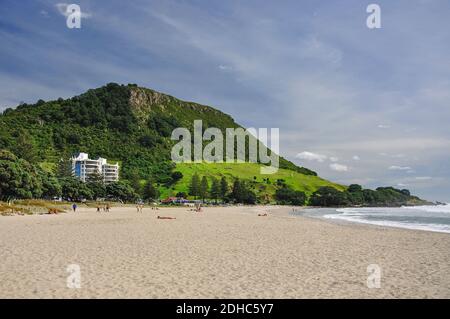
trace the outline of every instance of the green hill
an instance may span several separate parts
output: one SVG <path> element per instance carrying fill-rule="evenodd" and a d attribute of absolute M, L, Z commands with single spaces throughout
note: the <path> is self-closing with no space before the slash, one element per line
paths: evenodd
<path fill-rule="evenodd" d="M 122 163 L 122 177 L 127 178 L 136 173 L 143 178 L 153 177 L 162 182 L 173 167 L 170 161 L 170 151 L 173 144 L 169 137 L 173 129 L 177 127 L 193 128 L 193 120 L 202 119 L 204 128 L 215 127 L 220 129 L 241 127 L 230 116 L 210 107 L 190 102 L 186 102 L 158 92 L 133 85 L 120 85 L 111 83 L 103 87 L 89 90 L 85 93 L 70 99 L 60 99 L 46 102 L 39 100 L 35 105 L 23 104 L 14 109 L 6 109 L 0 117 L 0 148 L 7 149 L 15 153 L 21 153 L 18 139 L 26 140 L 31 148 L 27 153 L 35 153 L 35 156 L 45 169 L 52 169 L 60 159 L 81 152 L 87 152 L 93 157 L 100 156 Z M 304 168 L 299 167 L 280 157 L 280 167 L 297 171 L 306 174 L 316 175 L 316 173 Z M 30 158 L 32 162 L 36 159 Z"/>
<path fill-rule="evenodd" d="M 219 178 L 224 177 L 231 181 L 237 178 L 247 181 L 251 186 L 252 190 L 256 193 L 258 198 L 263 198 L 267 193 L 272 200 L 275 192 L 279 187 L 282 182 L 289 185 L 292 189 L 305 192 L 309 196 L 320 187 L 327 186 L 331 186 L 339 190 L 345 190 L 344 186 L 330 182 L 314 175 L 307 175 L 294 171 L 286 169 L 279 169 L 277 173 L 268 175 L 264 175 L 260 174 L 260 164 L 246 163 L 234 164 L 220 163 L 216 164 L 204 163 L 184 163 L 176 165 L 176 170 L 183 174 L 183 178 L 172 187 L 161 187 L 160 191 L 163 197 L 173 196 L 179 192 L 187 192 L 192 177 L 195 173 L 210 178 L 214 177 Z"/>
<path fill-rule="evenodd" d="M 59 99 L 47 102 L 40 100 L 34 104 L 22 104 L 13 109 L 6 109 L 0 117 L 0 199 L 53 197 L 60 194 L 70 198 L 93 198 L 107 196 L 132 201 L 142 192 L 143 184 L 158 187 L 162 197 L 172 196 L 180 192 L 187 193 L 192 176 L 196 173 L 207 182 L 224 177 L 229 187 L 238 179 L 244 182 L 241 186 L 235 185 L 228 190 L 236 196 L 246 196 L 263 202 L 274 201 L 274 193 L 282 203 L 284 198 L 296 198 L 297 202 L 305 203 L 305 194 L 311 203 L 323 206 L 336 205 L 398 205 L 421 200 L 410 196 L 409 191 L 390 188 L 380 188 L 375 191 L 364 190 L 358 185 L 352 185 L 346 192 L 346 187 L 322 179 L 313 171 L 296 165 L 281 157 L 279 163 L 280 168 L 277 173 L 270 175 L 260 175 L 260 163 L 228 164 L 176 164 L 171 161 L 170 151 L 176 142 L 169 139 L 174 128 L 187 127 L 192 133 L 194 120 L 203 120 L 203 128 L 216 127 L 224 133 L 226 128 L 236 128 L 240 127 L 231 117 L 214 108 L 186 101 L 132 84 L 124 85 L 111 83 L 69 99 Z M 93 183 L 86 185 L 70 177 L 70 169 L 64 165 L 70 157 L 79 152 L 89 153 L 91 158 L 102 157 L 119 162 L 121 183 L 106 186 Z"/>
<path fill-rule="evenodd" d="M 67 158 L 79 152 L 89 153 L 91 157 L 104 157 L 111 161 L 118 161 L 121 166 L 121 179 L 138 178 L 142 180 L 152 179 L 160 185 L 164 185 L 170 182 L 170 174 L 176 167 L 170 160 L 170 150 L 174 143 L 170 138 L 171 131 L 177 127 L 193 128 L 193 120 L 202 119 L 204 128 L 217 127 L 224 132 L 225 128 L 236 128 L 240 127 L 231 117 L 214 108 L 196 103 L 182 101 L 171 96 L 134 85 L 120 85 L 111 83 L 106 86 L 90 90 L 83 94 L 69 99 L 61 99 L 45 102 L 41 100 L 34 104 L 22 104 L 14 109 L 6 109 L 0 117 L 0 148 L 8 150 L 32 163 L 36 163 L 49 172 L 55 172 L 57 164 L 62 158 Z M 294 186 L 300 183 L 306 183 L 301 188 L 312 192 L 320 183 L 335 185 L 320 179 L 315 180 L 316 173 L 306 168 L 298 167 L 280 156 L 280 167 L 293 172 L 295 177 L 285 179 Z M 182 171 L 188 176 L 192 170 L 209 171 L 208 175 L 221 174 L 217 168 L 223 166 L 202 164 L 194 166 L 180 166 Z M 240 176 L 242 170 L 237 164 L 228 176 Z M 184 190 L 185 177 L 178 185 L 174 185 L 175 190 Z M 248 171 L 255 172 L 259 166 L 255 164 L 247 164 Z M 223 169 L 229 172 L 231 167 L 224 165 Z M 170 192 L 162 187 L 163 194 Z M 253 172 L 251 178 L 257 174 Z"/>

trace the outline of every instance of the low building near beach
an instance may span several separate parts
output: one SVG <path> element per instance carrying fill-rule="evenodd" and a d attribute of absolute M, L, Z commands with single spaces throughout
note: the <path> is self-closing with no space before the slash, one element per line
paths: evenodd
<path fill-rule="evenodd" d="M 97 174 L 101 176 L 105 184 L 119 181 L 119 164 L 109 164 L 105 158 L 89 159 L 88 153 L 79 153 L 78 155 L 72 158 L 72 171 L 74 175 L 79 178 L 84 182 L 88 181 L 90 176 Z"/>

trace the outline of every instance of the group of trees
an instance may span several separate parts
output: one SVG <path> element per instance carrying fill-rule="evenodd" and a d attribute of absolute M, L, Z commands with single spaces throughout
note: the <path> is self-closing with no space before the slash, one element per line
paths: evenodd
<path fill-rule="evenodd" d="M 105 198 L 129 202 L 134 201 L 140 196 L 128 181 L 121 181 L 104 185 L 102 176 L 99 174 L 92 174 L 86 183 L 75 177 L 72 174 L 69 160 L 61 161 L 58 165 L 55 175 L 47 172 L 40 168 L 39 165 L 35 165 L 7 150 L 0 150 L 0 200 L 40 198 L 50 199 L 56 197 L 61 197 L 68 200 L 79 201 L 83 199 L 94 200 L 100 198 Z"/>
<path fill-rule="evenodd" d="M 392 187 L 380 187 L 375 190 L 367 189 L 363 189 L 359 184 L 353 184 L 348 187 L 346 191 L 339 191 L 332 187 L 322 187 L 313 193 L 309 201 L 312 206 L 334 207 L 339 206 L 398 206 L 408 204 L 409 201 L 414 200 L 418 200 L 418 198 L 411 196 L 409 190 L 405 189 L 400 190 Z"/>
<path fill-rule="evenodd" d="M 256 194 L 252 191 L 247 183 L 238 179 L 235 179 L 231 188 L 231 190 L 225 177 L 222 177 L 220 180 L 214 177 L 211 178 L 211 185 L 206 176 L 200 177 L 196 172 L 192 177 L 189 186 L 188 195 L 190 195 L 203 200 L 208 199 L 212 199 L 217 203 L 219 199 L 223 202 L 229 202 L 251 204 L 256 203 Z M 176 195 L 185 195 L 187 194 L 180 193 Z"/>
<path fill-rule="evenodd" d="M 282 185 L 281 188 L 277 189 L 275 193 L 275 200 L 276 198 L 278 204 L 285 205 L 290 205 L 301 206 L 305 205 L 307 197 L 305 193 L 301 191 L 296 191 L 292 189 L 288 186 L 286 185 Z"/>
<path fill-rule="evenodd" d="M 408 204 L 410 200 L 421 200 L 416 197 L 411 196 L 409 191 L 405 189 L 396 189 L 392 187 L 380 187 L 375 190 L 363 189 L 362 186 L 355 184 L 350 185 L 346 190 L 340 191 L 336 188 L 327 186 L 318 188 L 309 198 L 304 192 L 295 190 L 286 184 L 282 179 L 276 181 L 276 188 L 274 196 L 277 204 L 301 206 L 306 205 L 326 207 L 353 206 L 396 206 Z M 181 192 L 176 196 L 185 198 L 190 195 L 203 200 L 208 199 L 220 200 L 223 202 L 229 202 L 249 204 L 255 204 L 257 200 L 257 196 L 251 189 L 251 182 L 238 179 L 234 180 L 230 189 L 225 176 L 219 180 L 214 177 L 208 178 L 204 176 L 200 178 L 199 174 L 194 174 L 190 181 L 188 194 Z"/>

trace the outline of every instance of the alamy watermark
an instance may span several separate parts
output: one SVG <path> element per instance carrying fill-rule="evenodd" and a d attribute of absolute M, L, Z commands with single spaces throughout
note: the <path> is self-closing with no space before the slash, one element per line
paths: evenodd
<path fill-rule="evenodd" d="M 71 264 L 67 266 L 66 270 L 69 274 L 69 275 L 66 280 L 66 284 L 68 288 L 73 289 L 80 289 L 81 287 L 81 267 L 77 264 Z"/>
<path fill-rule="evenodd" d="M 202 162 L 213 163 L 244 163 L 246 162 L 268 164 L 261 167 L 260 174 L 273 174 L 277 172 L 279 167 L 279 128 L 270 128 L 270 136 L 268 128 L 250 128 L 246 129 L 240 128 L 226 128 L 225 132 L 225 136 L 219 128 L 210 127 L 203 131 L 203 124 L 202 120 L 194 120 L 193 141 L 191 131 L 186 128 L 177 128 L 172 131 L 171 139 L 179 141 L 171 150 L 171 157 L 173 162 L 178 163 L 198 163 Z M 203 141 L 212 141 L 204 147 L 203 146 Z M 267 145 L 269 144 L 270 137 L 270 151 Z"/>
<path fill-rule="evenodd" d="M 367 273 L 369 273 L 369 275 L 367 278 L 367 287 L 370 289 L 376 289 L 381 288 L 381 280 L 382 272 L 381 267 L 377 264 L 371 264 L 367 266 Z"/>
<path fill-rule="evenodd" d="M 381 27 L 381 7 L 377 4 L 371 4 L 367 6 L 366 11 L 366 12 L 371 14 L 367 17 L 366 24 L 369 29 L 380 29 Z"/>
<path fill-rule="evenodd" d="M 82 15 L 80 6 L 76 4 L 68 4 L 66 8 L 66 14 L 67 18 L 66 20 L 66 24 L 69 29 L 77 28 L 81 28 L 81 19 Z"/>

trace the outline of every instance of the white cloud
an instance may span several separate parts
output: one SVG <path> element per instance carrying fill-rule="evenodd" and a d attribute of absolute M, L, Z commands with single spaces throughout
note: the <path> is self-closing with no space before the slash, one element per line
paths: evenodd
<path fill-rule="evenodd" d="M 43 16 L 45 17 L 49 17 L 49 13 L 45 10 L 41 10 L 39 13 Z"/>
<path fill-rule="evenodd" d="M 422 181 L 426 180 L 430 180 L 433 178 L 429 176 L 421 176 L 419 177 L 414 178 L 417 180 L 422 180 Z"/>
<path fill-rule="evenodd" d="M 334 163 L 329 165 L 330 169 L 334 170 L 335 171 L 342 172 L 346 172 L 350 169 L 345 165 L 340 164 L 336 163 Z"/>
<path fill-rule="evenodd" d="M 60 14 L 66 17 L 68 17 L 70 14 L 71 13 L 67 11 L 67 7 L 70 5 L 66 3 L 58 3 L 55 5 Z M 81 11 L 81 18 L 90 18 L 92 15 L 93 14 Z"/>
<path fill-rule="evenodd" d="M 383 124 L 379 124 L 377 127 L 381 129 L 386 129 L 391 127 L 388 125 Z"/>
<path fill-rule="evenodd" d="M 329 158 L 330 161 L 335 162 L 339 161 L 339 158 L 337 157 L 333 157 L 333 156 Z"/>
<path fill-rule="evenodd" d="M 230 66 L 221 64 L 221 65 L 218 66 L 219 69 L 223 71 L 231 71 L 232 69 L 232 67 Z"/>
<path fill-rule="evenodd" d="M 392 166 L 391 166 L 387 169 L 392 170 L 408 171 L 412 170 L 412 168 L 408 166 L 398 166 L 394 165 Z"/>
<path fill-rule="evenodd" d="M 354 155 L 352 158 L 353 160 L 358 161 L 360 160 L 360 157 L 358 155 Z"/>
<path fill-rule="evenodd" d="M 305 160 L 312 161 L 324 162 L 327 158 L 327 156 L 321 154 L 304 151 L 305 152 L 298 153 L 296 156 L 296 158 Z"/>
<path fill-rule="evenodd" d="M 406 187 L 409 185 L 402 183 L 398 183 L 397 186 L 400 187 Z"/>

